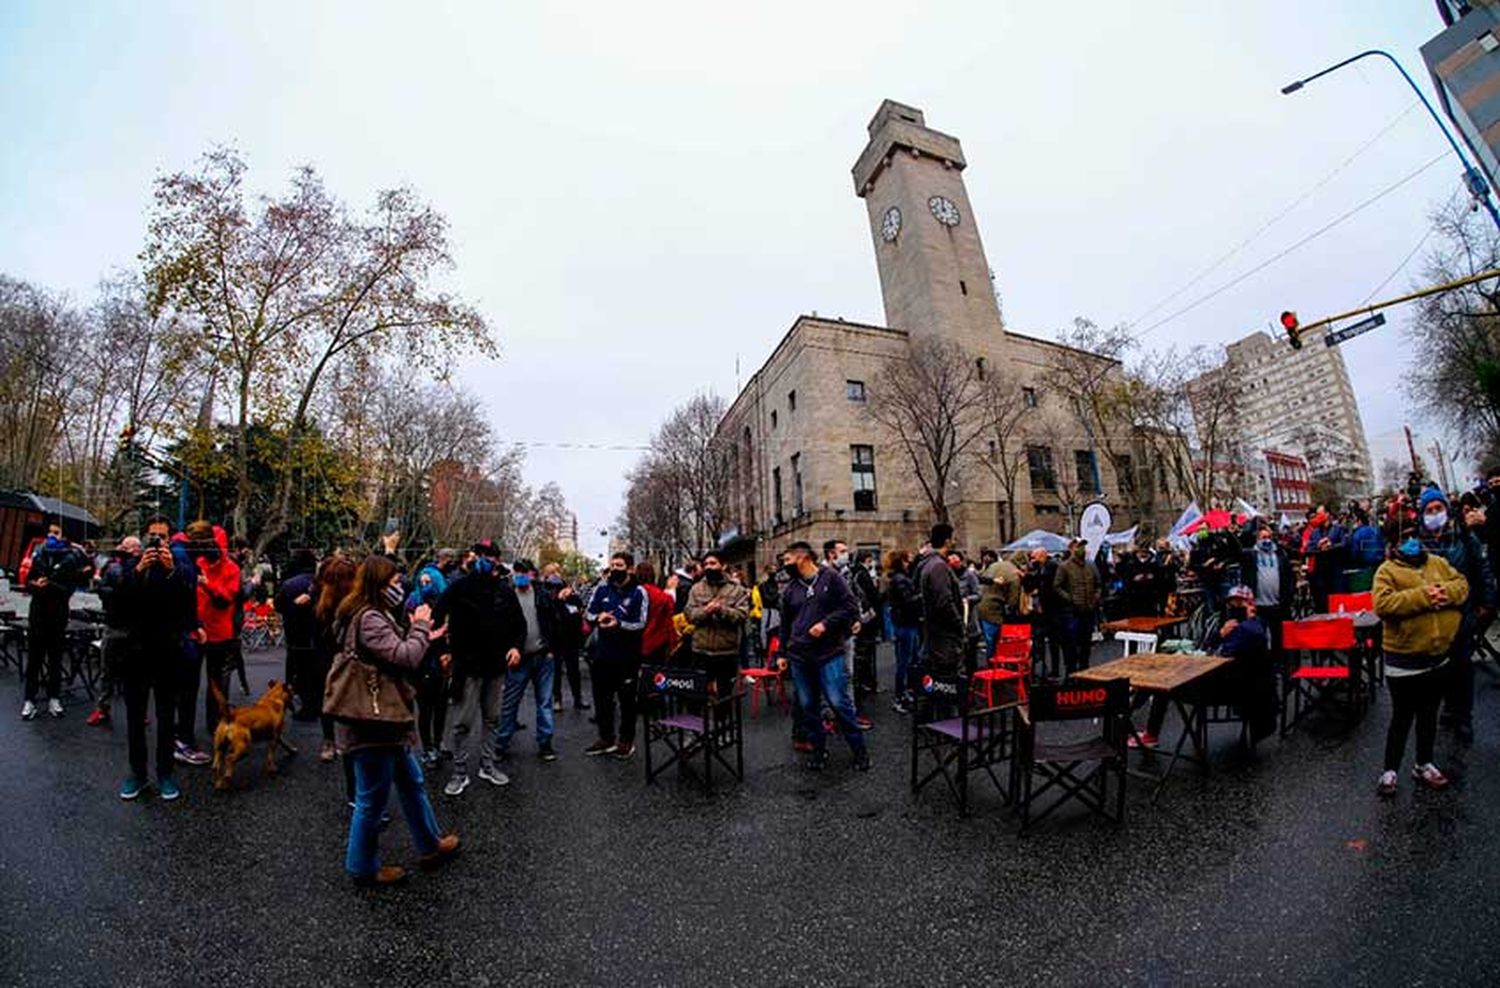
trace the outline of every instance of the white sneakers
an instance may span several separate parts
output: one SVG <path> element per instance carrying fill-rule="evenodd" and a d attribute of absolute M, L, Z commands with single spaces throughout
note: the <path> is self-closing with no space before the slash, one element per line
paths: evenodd
<path fill-rule="evenodd" d="M 35 718 L 38 712 L 38 708 L 34 702 L 26 699 L 21 710 L 21 716 L 23 720 L 31 720 Z"/>
<path fill-rule="evenodd" d="M 55 718 L 60 718 L 63 714 L 63 708 L 58 698 L 51 698 L 48 702 L 48 711 L 49 715 Z"/>
<path fill-rule="evenodd" d="M 470 783 L 469 776 L 465 773 L 453 775 L 448 781 L 444 787 L 444 794 L 451 797 L 455 797 L 463 793 L 468 787 Z"/>
<path fill-rule="evenodd" d="M 1451 781 L 1432 763 L 1426 763 L 1413 767 L 1412 777 L 1420 784 L 1430 789 L 1439 790 L 1446 788 Z M 1392 769 L 1381 773 L 1377 787 L 1378 796 L 1387 797 L 1395 795 L 1398 788 L 1398 773 Z"/>
<path fill-rule="evenodd" d="M 1398 784 L 1398 774 L 1393 770 L 1387 770 L 1380 776 L 1377 788 L 1377 794 L 1383 797 L 1393 796 L 1397 792 Z"/>
<path fill-rule="evenodd" d="M 510 779 L 506 774 L 491 766 L 484 766 L 479 769 L 478 777 L 496 786 L 501 787 L 508 785 L 510 783 Z"/>

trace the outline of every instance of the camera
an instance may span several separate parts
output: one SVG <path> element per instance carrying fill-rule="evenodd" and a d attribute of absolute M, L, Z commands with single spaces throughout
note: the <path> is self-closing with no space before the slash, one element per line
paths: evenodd
<path fill-rule="evenodd" d="M 156 534 L 149 534 L 146 539 L 145 544 L 146 549 L 151 550 L 160 549 L 163 543 L 160 535 Z"/>

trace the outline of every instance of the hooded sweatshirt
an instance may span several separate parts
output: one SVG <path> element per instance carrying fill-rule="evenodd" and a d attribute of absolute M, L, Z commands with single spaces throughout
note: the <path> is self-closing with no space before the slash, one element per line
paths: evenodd
<path fill-rule="evenodd" d="M 204 578 L 197 583 L 197 611 L 208 643 L 219 643 L 235 638 L 234 613 L 240 590 L 240 568 L 228 555 L 227 533 L 220 526 L 213 526 L 213 537 L 218 549 L 216 557 L 205 555 L 198 556 L 196 562 L 199 575 Z"/>

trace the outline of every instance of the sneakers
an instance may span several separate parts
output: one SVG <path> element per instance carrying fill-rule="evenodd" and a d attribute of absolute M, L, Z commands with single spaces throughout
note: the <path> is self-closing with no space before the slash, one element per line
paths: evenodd
<path fill-rule="evenodd" d="M 874 726 L 873 722 L 868 716 L 861 714 L 857 714 L 854 721 L 861 731 L 868 731 L 872 730 Z"/>
<path fill-rule="evenodd" d="M 110 726 L 110 712 L 105 708 L 97 707 L 86 717 L 86 724 L 89 726 L 102 726 L 106 727 Z"/>
<path fill-rule="evenodd" d="M 1380 776 L 1377 787 L 1377 795 L 1387 798 L 1396 795 L 1398 788 L 1398 773 L 1393 770 L 1387 770 Z"/>
<path fill-rule="evenodd" d="M 325 763 L 334 761 L 336 757 L 336 751 L 333 742 L 328 740 L 324 740 L 321 745 L 319 755 L 319 760 Z"/>
<path fill-rule="evenodd" d="M 179 741 L 174 743 L 174 760 L 180 763 L 195 766 L 200 766 L 210 763 L 211 757 L 206 753 Z"/>
<path fill-rule="evenodd" d="M 26 700 L 23 704 L 21 711 L 21 718 L 28 721 L 34 719 L 38 713 L 38 709 L 35 703 L 30 700 Z"/>
<path fill-rule="evenodd" d="M 1432 763 L 1425 764 L 1414 767 L 1412 775 L 1418 782 L 1429 789 L 1438 790 L 1445 788 L 1449 785 L 1449 779 Z"/>
<path fill-rule="evenodd" d="M 870 771 L 872 766 L 869 754 L 867 749 L 862 748 L 854 753 L 853 768 L 857 771 L 862 772 L 866 772 Z"/>
<path fill-rule="evenodd" d="M 417 862 L 419 867 L 425 870 L 430 870 L 440 866 L 450 859 L 458 852 L 460 845 L 460 838 L 455 834 L 448 834 L 439 838 L 436 849 L 431 853 L 419 857 Z"/>
<path fill-rule="evenodd" d="M 404 882 L 409 876 L 405 869 L 399 866 L 390 865 L 381 867 L 376 873 L 368 875 L 353 875 L 353 881 L 356 886 L 370 888 L 391 886 Z"/>
<path fill-rule="evenodd" d="M 899 715 L 905 716 L 910 714 L 910 708 L 905 698 L 899 695 L 893 702 L 891 709 Z"/>
<path fill-rule="evenodd" d="M 174 801 L 180 797 L 181 792 L 174 779 L 170 777 L 159 779 L 158 786 L 158 791 L 160 798 L 164 801 Z"/>
<path fill-rule="evenodd" d="M 126 801 L 134 800 L 140 795 L 144 788 L 144 785 L 136 776 L 132 775 L 126 778 L 119 789 L 119 798 Z"/>
<path fill-rule="evenodd" d="M 552 745 L 548 744 L 541 747 L 538 752 L 538 756 L 541 761 L 549 763 L 554 762 L 558 759 L 558 755 Z"/>
<path fill-rule="evenodd" d="M 794 752 L 800 754 L 810 754 L 815 750 L 812 742 L 805 740 L 794 740 L 793 745 Z"/>
<path fill-rule="evenodd" d="M 465 773 L 460 773 L 452 776 L 448 781 L 444 787 L 444 794 L 451 797 L 455 797 L 461 795 L 468 787 L 470 783 L 469 776 Z"/>
<path fill-rule="evenodd" d="M 59 698 L 54 697 L 49 699 L 47 708 L 49 715 L 55 719 L 62 717 L 64 710 Z"/>
<path fill-rule="evenodd" d="M 606 741 L 601 739 L 595 741 L 586 748 L 584 752 L 585 756 L 596 757 L 614 753 L 618 746 L 612 741 Z"/>
<path fill-rule="evenodd" d="M 421 762 L 424 768 L 429 770 L 434 769 L 439 765 L 439 756 L 437 751 L 433 750 L 425 750 L 420 757 Z"/>
<path fill-rule="evenodd" d="M 1134 734 L 1127 738 L 1126 745 L 1130 748 L 1138 748 L 1153 749 L 1158 747 L 1159 740 L 1157 735 L 1142 731 L 1138 736 Z"/>
<path fill-rule="evenodd" d="M 613 757 L 619 760 L 627 760 L 634 756 L 636 751 L 636 747 L 634 743 L 622 743 L 617 745 L 612 753 Z"/>
<path fill-rule="evenodd" d="M 564 707 L 562 702 L 559 698 L 552 701 L 552 710 L 554 713 L 563 711 Z"/>
<path fill-rule="evenodd" d="M 492 784 L 498 787 L 502 787 L 510 784 L 510 778 L 504 773 L 492 766 L 482 766 L 477 773 L 479 778 Z"/>

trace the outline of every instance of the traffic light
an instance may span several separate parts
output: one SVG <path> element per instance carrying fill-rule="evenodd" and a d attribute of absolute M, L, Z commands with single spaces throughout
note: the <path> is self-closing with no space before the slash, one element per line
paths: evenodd
<path fill-rule="evenodd" d="M 1283 311 L 1280 316 L 1280 322 L 1287 334 L 1288 340 L 1293 349 L 1299 350 L 1303 347 L 1299 332 L 1299 319 L 1294 311 Z"/>

